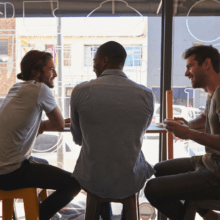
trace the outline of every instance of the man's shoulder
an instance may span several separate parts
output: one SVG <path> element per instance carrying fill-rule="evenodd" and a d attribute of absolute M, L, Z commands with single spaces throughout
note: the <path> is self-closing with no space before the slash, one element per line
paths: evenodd
<path fill-rule="evenodd" d="M 9 93 L 22 92 L 22 91 L 31 92 L 35 90 L 37 90 L 39 92 L 42 87 L 42 85 L 43 83 L 36 82 L 33 80 L 29 80 L 31 81 L 18 82 L 16 83 L 10 88 Z"/>
<path fill-rule="evenodd" d="M 217 101 L 219 102 L 220 98 L 220 84 L 216 89 L 213 95 L 213 98 Z"/>
<path fill-rule="evenodd" d="M 153 94 L 152 90 L 141 84 L 139 84 L 129 79 L 126 80 L 129 80 L 133 87 L 137 89 L 141 90 L 146 93 L 150 94 L 154 95 Z"/>
<path fill-rule="evenodd" d="M 220 85 L 219 83 L 218 87 L 217 87 L 215 92 L 220 93 Z"/>
<path fill-rule="evenodd" d="M 71 95 L 72 99 L 74 96 L 74 99 L 79 96 L 81 95 L 79 94 L 84 94 L 89 91 L 89 87 L 91 86 L 91 81 L 87 81 L 80 83 L 75 86 L 72 91 Z"/>
<path fill-rule="evenodd" d="M 152 93 L 152 90 L 141 84 L 138 84 L 139 88 L 145 91 L 145 92 Z"/>
<path fill-rule="evenodd" d="M 93 80 L 82 82 L 76 85 L 73 90 L 78 91 L 86 89 L 91 86 L 95 84 L 96 84 L 97 79 L 93 79 Z"/>

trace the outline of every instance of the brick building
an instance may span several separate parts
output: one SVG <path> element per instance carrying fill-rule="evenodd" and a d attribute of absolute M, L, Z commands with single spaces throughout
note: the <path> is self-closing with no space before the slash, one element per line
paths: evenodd
<path fill-rule="evenodd" d="M 8 92 L 10 88 L 16 81 L 16 20 L 14 17 L 13 19 L 9 19 L 5 20 L 6 19 L 0 19 L 0 83 L 1 81 L 0 88 L 0 104 L 3 99 Z"/>

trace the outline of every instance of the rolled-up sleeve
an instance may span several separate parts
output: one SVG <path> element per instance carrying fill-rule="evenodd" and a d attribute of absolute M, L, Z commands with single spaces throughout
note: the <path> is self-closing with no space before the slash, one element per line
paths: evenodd
<path fill-rule="evenodd" d="M 38 100 L 38 104 L 42 110 L 43 110 L 47 113 L 50 113 L 56 106 L 57 108 L 57 104 L 55 100 L 54 96 L 48 86 L 43 83 L 41 83 L 41 89 L 39 93 Z"/>
<path fill-rule="evenodd" d="M 82 134 L 80 126 L 79 117 L 79 115 L 77 109 L 77 87 L 75 87 L 72 92 L 71 97 L 70 103 L 71 115 L 71 124 L 70 128 L 73 138 L 73 139 L 76 144 L 81 146 L 82 144 Z"/>

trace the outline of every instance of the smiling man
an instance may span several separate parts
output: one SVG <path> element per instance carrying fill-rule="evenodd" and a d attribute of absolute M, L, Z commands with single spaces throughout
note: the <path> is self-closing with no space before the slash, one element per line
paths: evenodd
<path fill-rule="evenodd" d="M 172 220 L 183 220 L 185 212 L 185 206 L 180 200 L 218 199 L 220 199 L 220 73 L 219 75 L 220 58 L 219 51 L 211 46 L 198 46 L 187 49 L 182 58 L 186 59 L 186 69 L 185 76 L 190 79 L 193 88 L 203 88 L 208 94 L 206 108 L 204 112 L 194 120 L 188 122 L 182 118 L 182 123 L 170 122 L 166 122 L 166 129 L 171 132 L 176 136 L 182 139 L 190 139 L 202 145 L 206 146 L 206 154 L 202 156 L 195 156 L 191 158 L 184 158 L 169 160 L 156 164 L 154 168 L 156 171 L 156 178 L 149 181 L 145 189 L 145 195 L 152 205 Z M 202 209 L 196 211 L 206 220 L 215 220 L 220 219 L 218 215 L 213 211 Z M 205 133 L 199 130 L 205 130 Z"/>
<path fill-rule="evenodd" d="M 40 74 L 33 77 L 36 78 L 34 77 L 38 78 L 39 76 L 39 80 L 38 81 L 42 82 L 48 86 L 50 88 L 54 88 L 54 80 L 57 76 L 57 74 L 55 70 L 55 66 L 52 58 L 47 61 L 47 65 L 43 68 L 43 73 L 38 73 Z"/>
<path fill-rule="evenodd" d="M 64 128 L 64 120 L 56 103 L 53 95 L 50 89 L 54 87 L 54 80 L 57 75 L 51 54 L 43 51 L 31 50 L 23 58 L 21 62 L 21 72 L 17 76 L 18 79 L 22 80 L 13 85 L 0 108 L 0 186 L 0 190 L 12 190 L 26 188 L 42 188 L 56 190 L 39 205 L 40 220 L 47 220 L 50 218 L 63 207 L 70 202 L 80 189 L 78 182 L 71 176 L 71 173 L 51 165 L 34 162 L 31 158 L 31 152 L 37 135 L 42 134 L 44 131 L 57 130 Z M 41 121 L 42 111 L 45 111 L 49 119 L 46 121 Z"/>

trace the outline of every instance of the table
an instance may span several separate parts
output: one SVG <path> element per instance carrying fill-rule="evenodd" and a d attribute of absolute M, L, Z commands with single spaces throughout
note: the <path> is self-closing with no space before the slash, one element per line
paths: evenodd
<path fill-rule="evenodd" d="M 159 127 L 159 125 L 162 123 L 151 123 L 146 132 L 147 133 L 161 133 L 166 134 L 167 132 L 168 131 L 164 128 Z"/>
<path fill-rule="evenodd" d="M 161 124 L 159 123 L 151 123 L 146 132 L 147 133 L 158 133 L 162 135 L 161 146 L 161 148 L 159 150 L 160 154 L 159 157 L 159 161 L 162 161 L 167 160 L 167 130 L 165 128 L 157 127 Z"/>
<path fill-rule="evenodd" d="M 159 127 L 159 125 L 162 123 L 151 123 L 146 132 L 147 133 L 167 133 L 167 130 L 164 128 Z M 64 129 L 60 130 L 58 130 L 60 132 L 70 132 L 70 124 L 68 123 Z M 57 133 L 57 129 L 56 131 Z"/>
<path fill-rule="evenodd" d="M 159 160 L 162 161 L 166 160 L 167 158 L 167 130 L 164 128 L 159 127 L 160 123 L 151 123 L 146 132 L 147 133 L 157 133 L 162 134 L 162 148 L 160 150 L 161 154 Z M 70 127 L 65 127 L 64 129 L 58 131 L 61 132 L 70 132 Z M 69 126 L 69 124 L 67 125 Z"/>

